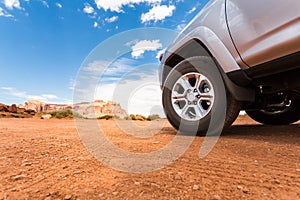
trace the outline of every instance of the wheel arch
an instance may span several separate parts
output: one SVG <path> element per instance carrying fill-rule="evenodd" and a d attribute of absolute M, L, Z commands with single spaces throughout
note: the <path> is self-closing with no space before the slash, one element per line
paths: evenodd
<path fill-rule="evenodd" d="M 206 27 L 199 27 L 188 35 L 180 35 L 175 43 L 167 51 L 167 56 L 164 60 L 164 65 L 161 79 L 164 84 L 165 79 L 172 69 L 178 64 L 185 59 L 192 57 L 199 56 L 208 56 L 214 59 L 222 76 L 225 83 L 226 87 L 233 96 L 236 99 L 240 101 L 248 101 L 252 102 L 255 98 L 255 93 L 254 89 L 250 88 L 241 87 L 236 84 L 228 77 L 226 73 L 241 70 L 240 66 L 237 63 L 229 51 L 226 47 L 221 40 L 213 31 Z"/>

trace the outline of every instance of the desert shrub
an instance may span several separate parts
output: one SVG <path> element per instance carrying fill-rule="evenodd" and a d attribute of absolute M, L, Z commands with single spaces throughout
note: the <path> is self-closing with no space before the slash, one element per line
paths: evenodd
<path fill-rule="evenodd" d="M 141 115 L 136 115 L 136 120 L 143 121 L 147 120 L 147 118 L 145 116 Z"/>
<path fill-rule="evenodd" d="M 96 119 L 101 119 L 99 120 L 103 119 L 107 120 L 116 119 L 121 119 L 119 116 L 115 115 L 103 115 L 105 116 L 101 116 Z"/>
<path fill-rule="evenodd" d="M 10 115 L 15 118 L 19 118 L 19 115 L 14 114 Z"/>
<path fill-rule="evenodd" d="M 134 114 L 130 114 L 130 119 L 132 120 L 136 120 L 136 116 Z"/>
<path fill-rule="evenodd" d="M 138 115 L 131 114 L 130 116 L 131 120 L 135 120 L 142 121 L 148 120 L 147 119 L 145 116 L 137 114 Z"/>
<path fill-rule="evenodd" d="M 120 116 L 116 115 L 114 115 L 114 118 L 117 119 L 122 119 Z"/>
<path fill-rule="evenodd" d="M 112 115 L 103 115 L 105 116 L 101 116 L 97 118 L 101 120 L 102 119 L 108 120 L 113 119 L 114 119 L 114 116 Z"/>
<path fill-rule="evenodd" d="M 74 111 L 72 111 L 73 115 L 73 118 L 84 118 L 82 115 Z"/>
<path fill-rule="evenodd" d="M 71 110 L 64 110 L 60 111 L 54 111 L 46 112 L 46 114 L 51 114 L 52 116 L 52 117 L 60 119 L 65 118 L 82 118 L 82 116 L 78 113 L 74 112 Z"/>
<path fill-rule="evenodd" d="M 63 112 L 58 112 L 53 116 L 56 118 L 60 119 L 69 117 L 67 113 L 66 112 L 62 113 Z"/>
<path fill-rule="evenodd" d="M 131 118 L 127 116 L 123 119 L 127 120 L 131 120 Z"/>
<path fill-rule="evenodd" d="M 30 110 L 25 110 L 24 113 L 27 113 L 31 115 L 35 115 L 37 113 L 33 110 L 29 109 Z"/>
<path fill-rule="evenodd" d="M 149 115 L 147 118 L 148 121 L 152 121 L 155 120 L 160 119 L 160 116 L 157 114 L 151 114 L 153 115 Z"/>

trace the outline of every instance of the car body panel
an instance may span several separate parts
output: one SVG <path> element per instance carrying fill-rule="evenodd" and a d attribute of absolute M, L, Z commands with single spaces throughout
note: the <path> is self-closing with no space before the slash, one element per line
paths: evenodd
<path fill-rule="evenodd" d="M 179 49 L 183 46 L 190 41 L 194 39 L 201 41 L 213 56 L 218 62 L 223 64 L 222 68 L 225 73 L 237 70 L 241 69 L 240 68 L 240 67 L 236 62 L 230 51 L 228 50 L 224 44 L 220 39 L 212 30 L 207 27 L 203 26 L 201 26 L 194 29 L 178 41 L 172 47 L 167 50 L 169 54 L 177 53 L 178 48 Z"/>
<path fill-rule="evenodd" d="M 163 85 L 163 73 L 167 74 L 169 70 L 164 69 L 176 66 L 174 65 L 168 66 L 169 62 L 176 54 L 180 54 L 182 49 L 189 51 L 188 49 L 184 49 L 190 41 L 195 40 L 204 46 L 210 55 L 212 55 L 224 72 L 227 74 L 238 72 L 241 81 L 231 80 L 237 83 L 241 83 L 252 81 L 251 73 L 246 73 L 250 70 L 261 69 L 257 72 L 263 72 L 268 70 L 275 73 L 286 70 L 290 70 L 288 66 L 281 66 L 283 70 L 273 70 L 275 66 L 280 65 L 282 58 L 286 58 L 300 51 L 300 0 L 271 0 L 261 1 L 255 0 L 251 1 L 235 0 L 211 0 L 206 5 L 183 30 L 174 41 L 167 49 L 163 57 L 160 72 L 160 80 Z M 298 61 L 294 60 L 292 65 L 298 67 Z M 186 59 L 185 54 L 182 54 L 181 58 Z M 271 73 L 261 74 L 262 77 Z M 260 66 L 267 66 L 262 70 Z"/>
<path fill-rule="evenodd" d="M 225 11 L 225 0 L 213 0 L 208 3 L 199 13 L 186 27 L 179 35 L 170 46 L 166 51 L 162 63 L 164 63 L 172 54 L 177 52 L 181 48 L 192 39 L 196 39 L 202 42 L 219 63 L 222 63 L 222 67 L 225 73 L 241 69 L 241 66 L 238 65 L 234 59 L 238 54 L 231 39 L 226 22 Z"/>
<path fill-rule="evenodd" d="M 227 19 L 229 29 L 234 43 L 241 57 L 235 55 L 235 59 L 240 63 L 244 62 L 251 67 L 300 51 L 300 0 L 266 0 L 262 1 L 254 0 L 250 1 L 236 0 L 226 0 Z"/>

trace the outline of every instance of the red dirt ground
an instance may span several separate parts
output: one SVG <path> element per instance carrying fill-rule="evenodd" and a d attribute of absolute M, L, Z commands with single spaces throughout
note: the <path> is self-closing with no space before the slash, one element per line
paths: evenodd
<path fill-rule="evenodd" d="M 200 159 L 197 154 L 205 137 L 196 137 L 185 154 L 169 166 L 153 172 L 136 174 L 117 171 L 106 166 L 97 160 L 89 153 L 81 142 L 75 128 L 74 121 L 70 120 L 10 119 L 0 119 L 0 199 L 43 199 L 47 200 L 60 199 L 195 199 L 289 199 L 293 200 L 300 199 L 300 122 L 287 126 L 263 126 L 245 117 L 240 117 L 231 128 L 225 131 L 214 148 L 206 158 Z M 105 133 L 115 144 L 128 151 L 137 152 L 149 152 L 160 148 L 169 143 L 176 136 L 176 132 L 166 121 L 163 129 L 153 137 L 148 139 L 137 139 L 122 133 L 113 121 L 101 121 Z M 146 126 L 148 122 L 137 122 L 141 126 Z"/>

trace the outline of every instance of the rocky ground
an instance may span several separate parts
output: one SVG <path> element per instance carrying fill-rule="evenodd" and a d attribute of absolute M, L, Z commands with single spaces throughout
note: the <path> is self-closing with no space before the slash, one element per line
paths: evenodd
<path fill-rule="evenodd" d="M 191 145 L 184 155 L 165 168 L 147 173 L 128 173 L 112 169 L 100 162 L 91 155 L 80 141 L 73 120 L 10 119 L 0 119 L 0 199 L 43 199 L 47 200 L 60 199 L 195 199 L 293 199 L 300 199 L 300 122 L 287 126 L 280 126 L 276 127 L 259 125 L 246 117 L 242 117 L 236 121 L 234 126 L 227 130 L 207 157 L 200 159 L 197 155 L 205 137 L 196 137 Z M 149 139 L 134 138 L 123 133 L 113 121 L 102 120 L 100 124 L 107 137 L 115 144 L 127 151 L 136 152 L 148 152 L 156 150 L 168 144 L 177 133 L 166 121 L 162 130 Z M 140 127 L 147 127 L 150 122 L 135 122 Z M 183 139 L 191 136 L 179 136 Z M 160 120 L 153 123 L 162 123 Z"/>

